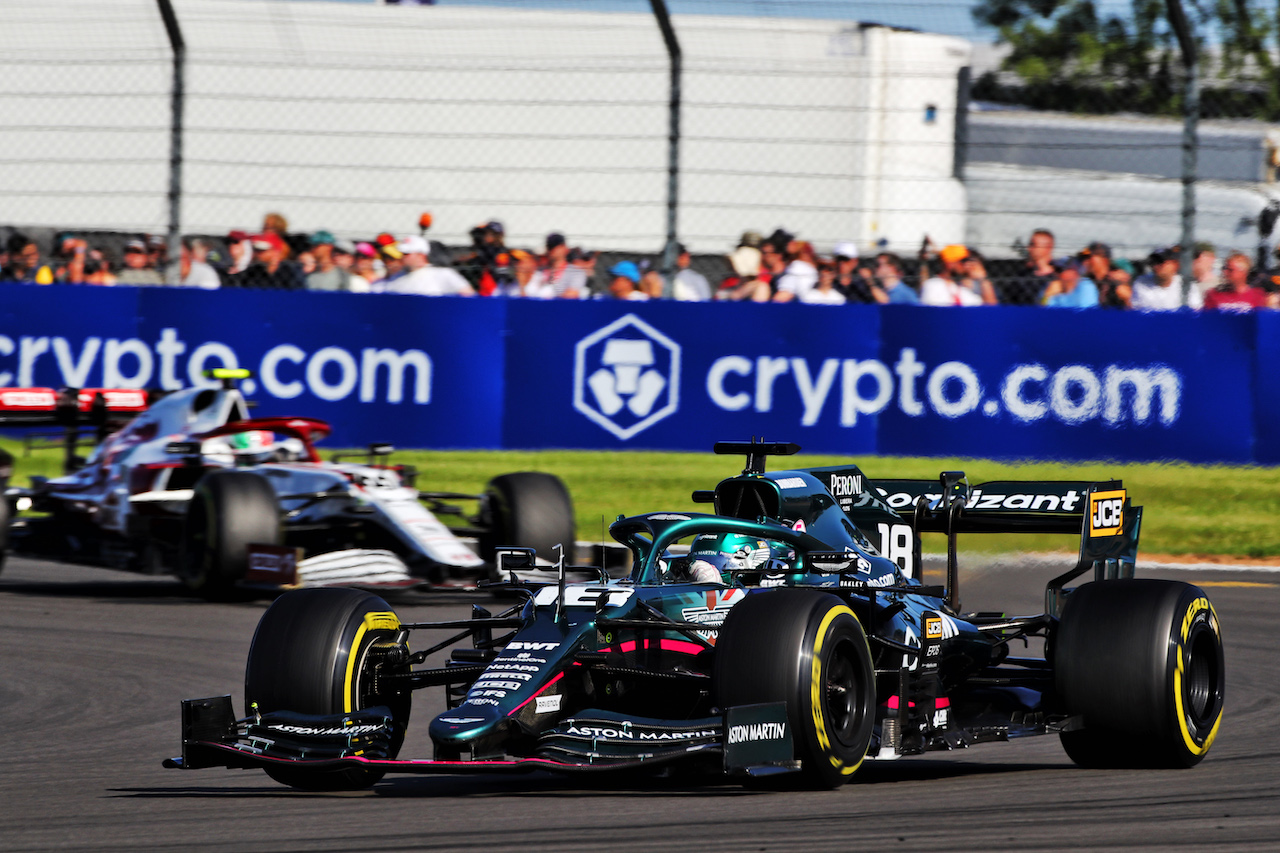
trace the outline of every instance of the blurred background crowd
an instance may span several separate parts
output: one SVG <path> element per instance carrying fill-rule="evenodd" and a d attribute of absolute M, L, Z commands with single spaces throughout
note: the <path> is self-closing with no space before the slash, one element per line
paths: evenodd
<path fill-rule="evenodd" d="M 293 232 L 283 214 L 267 213 L 258 229 L 183 238 L 180 258 L 170 259 L 165 237 L 145 234 L 0 229 L 0 283 L 256 288 L 493 297 L 639 300 L 797 302 L 829 305 L 898 303 L 952 306 L 1012 305 L 1151 310 L 1246 310 L 1280 308 L 1280 269 L 1272 269 L 1271 258 L 1200 243 L 1191 248 L 1193 280 L 1185 283 L 1179 272 L 1183 249 L 1176 245 L 1157 248 L 1141 259 L 1119 257 L 1101 240 L 1063 252 L 1048 228 L 1029 233 L 1022 258 L 986 259 L 979 250 L 959 244 L 936 246 L 927 237 L 914 257 L 841 240 L 822 253 L 800 235 L 778 228 L 769 233 L 749 229 L 723 254 L 694 254 L 677 245 L 674 269 L 662 273 L 661 254 L 602 252 L 576 245 L 565 233 L 549 232 L 540 246 L 508 247 L 503 222 L 491 219 L 470 230 L 471 245 L 449 246 L 430 237 L 431 214 L 422 214 L 413 232 L 384 232 L 358 240 L 336 237 L 331 231 Z"/>

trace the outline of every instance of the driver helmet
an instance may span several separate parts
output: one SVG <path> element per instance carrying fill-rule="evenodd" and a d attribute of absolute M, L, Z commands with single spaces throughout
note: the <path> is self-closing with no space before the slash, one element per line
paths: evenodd
<path fill-rule="evenodd" d="M 689 574 L 694 582 L 716 582 L 733 583 L 731 571 L 756 570 L 762 571 L 783 570 L 788 566 L 784 561 L 794 557 L 794 550 L 784 543 L 736 533 L 700 534 L 691 543 L 689 555 Z"/>

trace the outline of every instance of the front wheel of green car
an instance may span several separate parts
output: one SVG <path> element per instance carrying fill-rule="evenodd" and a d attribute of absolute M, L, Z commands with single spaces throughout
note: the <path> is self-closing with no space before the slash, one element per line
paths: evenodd
<path fill-rule="evenodd" d="M 395 758 L 402 744 L 411 706 L 410 694 L 379 693 L 374 675 L 376 667 L 385 659 L 399 630 L 400 622 L 386 602 L 372 593 L 344 588 L 322 588 L 291 591 L 278 598 L 262 616 L 251 644 L 246 669 L 245 695 L 248 714 L 284 711 L 323 715 L 341 714 L 382 705 L 392 710 L 395 730 L 387 758 Z M 383 771 L 360 768 L 335 771 L 320 771 L 289 767 L 267 767 L 267 774 L 280 783 L 305 790 L 352 790 L 370 787 L 382 777 Z"/>

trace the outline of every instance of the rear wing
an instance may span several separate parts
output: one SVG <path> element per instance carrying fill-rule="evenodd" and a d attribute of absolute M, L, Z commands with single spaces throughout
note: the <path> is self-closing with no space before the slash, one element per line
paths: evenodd
<path fill-rule="evenodd" d="M 70 388 L 59 389 L 35 387 L 26 388 L 4 387 L 0 389 L 0 425 L 34 426 L 49 425 L 73 426 L 80 425 L 101 425 L 111 421 L 125 420 L 145 410 L 149 403 L 148 392 L 142 389 Z"/>
<path fill-rule="evenodd" d="M 1143 508 L 1133 506 L 1121 481 L 994 481 L 971 486 L 962 472 L 943 472 L 937 480 L 870 480 L 867 485 L 882 501 L 908 519 L 918 539 L 921 532 L 942 532 L 948 537 L 946 598 L 954 610 L 959 608 L 956 536 L 960 533 L 1020 532 L 1080 534 L 1081 545 L 1076 567 L 1049 582 L 1046 589 L 1046 614 L 1059 617 L 1065 598 L 1064 585 L 1092 569 L 1097 580 L 1133 577 Z"/>
<path fill-rule="evenodd" d="M 69 473 L 81 464 L 76 452 L 82 427 L 94 427 L 99 441 L 145 410 L 152 401 L 150 392 L 140 389 L 76 388 L 0 387 L 0 426 L 17 426 L 24 427 L 55 426 L 64 428 L 60 440 L 64 453 L 64 472 Z"/>

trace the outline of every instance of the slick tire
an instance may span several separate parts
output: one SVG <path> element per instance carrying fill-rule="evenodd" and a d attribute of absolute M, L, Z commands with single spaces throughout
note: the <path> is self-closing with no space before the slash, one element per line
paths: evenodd
<path fill-rule="evenodd" d="M 558 559 L 557 545 L 563 545 L 566 561 L 572 561 L 576 534 L 575 519 L 571 497 L 563 482 L 556 476 L 540 472 L 518 472 L 495 477 L 487 484 L 484 497 L 488 521 L 487 530 L 480 536 L 481 558 L 494 564 L 496 548 L 504 546 L 534 548 L 540 558 L 553 562 Z"/>
<path fill-rule="evenodd" d="M 1225 681 L 1223 645 L 1217 616 L 1205 593 L 1198 586 L 1150 578 L 1085 583 L 1068 597 L 1053 645 L 1056 686 L 1070 713 L 1081 717 L 1083 728 L 1061 733 L 1061 741 L 1070 759 L 1084 767 L 1190 767 L 1204 759 L 1216 736 L 1223 712 Z"/>
<path fill-rule="evenodd" d="M 181 555 L 180 578 L 191 591 L 209 600 L 225 600 L 235 596 L 237 582 L 244 577 L 248 567 L 247 547 L 251 544 L 280 545 L 283 539 L 278 500 L 269 483 L 260 475 L 239 471 L 217 471 L 205 475 L 197 484 L 187 508 Z"/>
<path fill-rule="evenodd" d="M 7 553 L 9 534 L 9 527 L 11 519 L 11 508 L 8 500 L 3 497 L 3 487 L 7 484 L 0 480 L 0 571 L 3 571 Z"/>
<path fill-rule="evenodd" d="M 292 591 L 281 596 L 263 614 L 252 641 L 246 666 L 245 691 L 247 714 L 286 711 L 325 715 L 346 713 L 368 707 L 385 706 L 391 708 L 396 729 L 387 758 L 397 757 L 411 710 L 411 694 L 381 695 L 374 692 L 374 667 L 390 647 L 399 629 L 399 619 L 383 599 L 369 592 L 343 588 L 318 588 Z M 278 782 L 298 789 L 332 791 L 365 789 L 379 780 L 385 773 L 362 768 L 333 771 L 320 771 L 274 766 L 265 772 Z"/>
<path fill-rule="evenodd" d="M 814 590 L 779 590 L 752 594 L 731 610 L 717 638 L 712 685 L 716 704 L 722 709 L 738 705 L 785 701 L 797 759 L 805 782 L 813 787 L 834 788 L 848 781 L 861 765 L 871 741 L 875 707 L 874 668 L 865 632 L 852 610 L 837 597 Z"/>

